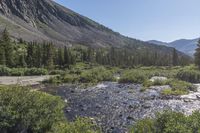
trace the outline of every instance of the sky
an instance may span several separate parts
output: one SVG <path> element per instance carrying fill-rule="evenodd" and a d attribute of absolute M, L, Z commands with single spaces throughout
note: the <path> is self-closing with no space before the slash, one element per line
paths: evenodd
<path fill-rule="evenodd" d="M 55 0 L 55 1 L 72 10 L 91 19 L 112 29 L 126 36 L 146 41 L 149 40 L 158 40 L 168 42 L 183 38 L 186 39 L 192 39 L 200 37 L 200 0 Z"/>

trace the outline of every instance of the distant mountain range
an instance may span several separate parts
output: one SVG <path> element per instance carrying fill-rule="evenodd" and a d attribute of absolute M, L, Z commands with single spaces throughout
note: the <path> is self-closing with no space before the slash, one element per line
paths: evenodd
<path fill-rule="evenodd" d="M 156 40 L 151 40 L 147 42 L 160 45 L 164 45 L 169 47 L 173 47 L 180 51 L 185 53 L 186 54 L 190 56 L 193 56 L 195 52 L 195 50 L 197 47 L 197 43 L 199 39 L 200 38 L 195 39 L 182 39 L 171 42 L 170 43 L 158 41 Z"/>

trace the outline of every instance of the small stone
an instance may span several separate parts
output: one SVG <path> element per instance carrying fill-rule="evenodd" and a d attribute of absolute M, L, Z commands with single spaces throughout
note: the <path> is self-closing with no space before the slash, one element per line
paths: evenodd
<path fill-rule="evenodd" d="M 134 118 L 130 116 L 129 117 L 128 115 L 127 120 L 134 120 Z"/>

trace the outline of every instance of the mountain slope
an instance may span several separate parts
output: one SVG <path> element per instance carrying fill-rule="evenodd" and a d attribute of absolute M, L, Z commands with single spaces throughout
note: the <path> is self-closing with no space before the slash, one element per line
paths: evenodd
<path fill-rule="evenodd" d="M 0 17 L 1 26 L 1 30 L 7 26 L 12 32 L 13 37 L 18 38 L 24 38 L 28 41 L 37 40 L 51 40 L 57 43 L 65 44 L 67 42 L 86 44 L 98 46 L 102 46 L 113 45 L 118 46 L 125 45 L 124 37 L 101 25 L 68 9 L 52 1 L 48 0 L 1 0 L 0 5 L 0 11 L 2 15 Z"/>
<path fill-rule="evenodd" d="M 171 53 L 173 49 L 165 46 L 160 46 L 141 41 L 123 36 L 102 25 L 95 22 L 90 19 L 72 11 L 50 0 L 0 0 L 0 32 L 6 27 L 10 32 L 12 37 L 16 39 L 22 38 L 27 41 L 37 41 L 41 42 L 45 40 L 46 41 L 51 41 L 58 45 L 76 45 L 74 44 L 88 45 L 94 47 L 115 47 L 119 48 L 124 47 L 130 48 L 131 50 L 139 52 L 141 50 L 149 50 L 166 54 Z M 183 53 L 179 52 L 179 55 L 185 56 Z"/>
<path fill-rule="evenodd" d="M 169 47 L 173 47 L 180 51 L 185 53 L 190 56 L 193 56 L 195 52 L 195 50 L 197 47 L 197 43 L 199 39 L 199 38 L 195 39 L 182 39 L 178 40 L 168 43 L 155 40 L 151 40 L 147 42 L 152 43 L 160 45 L 164 45 Z"/>
<path fill-rule="evenodd" d="M 168 43 L 160 41 L 154 40 L 149 40 L 148 42 L 152 44 L 163 45 L 168 46 Z"/>

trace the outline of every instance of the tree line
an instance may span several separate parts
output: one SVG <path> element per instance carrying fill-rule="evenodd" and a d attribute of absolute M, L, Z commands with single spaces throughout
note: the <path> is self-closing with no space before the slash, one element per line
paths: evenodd
<path fill-rule="evenodd" d="M 57 68 L 66 68 L 78 62 L 97 63 L 103 65 L 115 66 L 120 67 L 131 67 L 140 65 L 145 66 L 168 66 L 185 65 L 190 64 L 191 60 L 183 56 L 179 56 L 175 48 L 171 53 L 164 53 L 153 50 L 148 48 L 140 50 L 137 50 L 125 48 L 113 48 L 115 47 L 107 48 L 102 48 L 82 47 L 82 46 L 70 48 L 66 47 L 57 47 L 52 43 L 45 42 L 41 43 L 33 42 L 26 42 L 21 39 L 17 42 L 13 42 L 7 30 L 5 29 L 2 34 L 0 41 L 0 64 L 9 67 L 35 67 L 40 68 L 42 67 L 50 69 Z"/>

